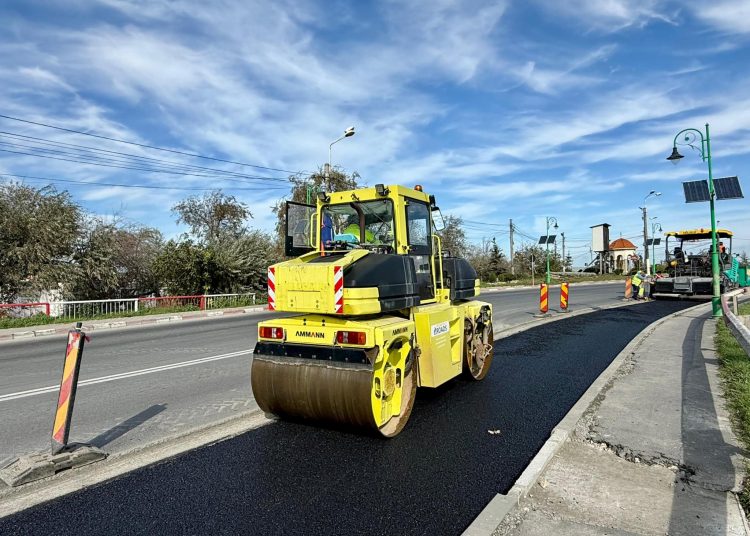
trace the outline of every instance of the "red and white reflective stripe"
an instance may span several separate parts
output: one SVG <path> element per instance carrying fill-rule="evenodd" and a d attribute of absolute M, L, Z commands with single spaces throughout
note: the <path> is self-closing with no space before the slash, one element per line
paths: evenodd
<path fill-rule="evenodd" d="M 341 266 L 334 266 L 334 293 L 335 309 L 335 313 L 339 314 L 343 313 L 344 302 L 343 295 L 343 271 Z"/>
<path fill-rule="evenodd" d="M 269 267 L 268 272 L 268 306 L 269 310 L 276 310 L 275 299 L 275 267 Z"/>

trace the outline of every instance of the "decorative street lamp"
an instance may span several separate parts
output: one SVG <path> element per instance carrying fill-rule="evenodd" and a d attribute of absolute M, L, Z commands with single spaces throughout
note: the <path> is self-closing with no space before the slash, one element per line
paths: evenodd
<path fill-rule="evenodd" d="M 648 222 L 647 214 L 646 201 L 649 197 L 654 196 L 661 196 L 661 192 L 659 192 L 652 190 L 648 195 L 644 197 L 643 207 L 641 207 L 643 218 L 644 262 L 646 271 L 646 275 L 650 275 L 649 263 L 648 246 L 647 241 L 648 243 L 647 220 Z"/>
<path fill-rule="evenodd" d="M 353 136 L 355 133 L 355 127 L 351 126 L 344 131 L 344 134 L 329 144 L 329 156 L 328 161 L 325 167 L 325 176 L 327 180 L 330 177 L 332 146 L 343 139 Z"/>
<path fill-rule="evenodd" d="M 546 283 L 549 285 L 551 281 L 550 267 L 549 248 L 549 236 L 550 224 L 554 221 L 554 229 L 558 229 L 558 223 L 555 217 L 547 217 L 546 220 L 546 279 Z"/>
<path fill-rule="evenodd" d="M 703 161 L 707 162 L 708 172 L 709 203 L 710 207 L 712 252 L 711 258 L 712 272 L 712 286 L 713 290 L 712 301 L 712 310 L 714 319 L 723 316 L 721 307 L 719 255 L 717 246 L 716 219 L 714 204 L 715 200 L 715 192 L 712 171 L 712 166 L 710 146 L 709 123 L 705 124 L 705 137 L 703 131 L 693 128 L 685 129 L 677 133 L 674 139 L 672 153 L 667 159 L 676 165 L 684 156 L 678 152 L 676 145 L 686 145 L 698 151 Z M 694 144 L 697 140 L 699 135 L 701 143 L 700 149 Z M 683 138 L 678 144 L 678 138 L 684 134 Z"/>
<path fill-rule="evenodd" d="M 655 236 L 657 231 L 662 232 L 663 231 L 660 223 L 656 222 L 652 222 L 651 226 L 652 234 L 651 233 L 652 239 L 652 261 L 654 264 L 654 274 L 656 274 L 656 262 L 655 247 L 656 241 Z"/>

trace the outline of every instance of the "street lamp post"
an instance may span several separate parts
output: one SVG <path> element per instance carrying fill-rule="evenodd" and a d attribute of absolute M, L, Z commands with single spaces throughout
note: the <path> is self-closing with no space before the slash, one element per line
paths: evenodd
<path fill-rule="evenodd" d="M 546 220 L 546 276 L 546 283 L 549 285 L 551 281 L 550 267 L 549 248 L 549 236 L 550 224 L 554 221 L 554 229 L 558 229 L 558 223 L 555 217 L 547 217 Z"/>
<path fill-rule="evenodd" d="M 660 196 L 662 192 L 658 192 L 653 190 L 645 197 L 644 196 L 643 207 L 641 207 L 643 219 L 643 234 L 644 256 L 644 261 L 647 277 L 650 273 L 648 244 L 647 243 L 648 239 L 647 220 L 648 222 L 647 212 L 646 201 L 649 197 L 654 196 Z"/>
<path fill-rule="evenodd" d="M 332 157 L 332 146 L 345 138 L 352 137 L 355 133 L 355 129 L 353 125 L 344 131 L 344 134 L 329 144 L 329 156 L 328 161 L 325 167 L 325 178 L 329 180 L 330 174 L 331 165 Z"/>
<path fill-rule="evenodd" d="M 655 243 L 655 235 L 657 231 L 662 233 L 662 228 L 659 222 L 652 222 L 651 226 L 652 228 L 652 261 L 654 264 L 654 274 L 656 274 L 656 270 L 655 266 L 656 266 Z"/>
<path fill-rule="evenodd" d="M 705 123 L 705 138 L 702 131 L 694 128 L 683 129 L 674 137 L 672 154 L 666 159 L 676 164 L 684 157 L 677 151 L 678 138 L 684 134 L 683 140 L 680 144 L 689 146 L 699 151 L 702 160 L 708 164 L 708 180 L 711 229 L 712 254 L 711 258 L 712 268 L 712 285 L 713 289 L 712 302 L 712 312 L 715 319 L 723 316 L 721 306 L 719 255 L 717 246 L 716 219 L 714 203 L 715 199 L 715 192 L 712 174 L 712 166 L 710 146 L 709 124 Z M 701 144 L 700 149 L 693 144 L 700 135 Z"/>

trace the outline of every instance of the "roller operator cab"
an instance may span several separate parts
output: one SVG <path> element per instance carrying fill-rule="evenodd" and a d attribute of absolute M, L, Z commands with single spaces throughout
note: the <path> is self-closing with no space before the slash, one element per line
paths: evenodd
<path fill-rule="evenodd" d="M 434 199 L 419 188 L 377 185 L 373 188 L 318 194 L 316 207 L 289 202 L 286 208 L 286 253 L 291 259 L 269 267 L 269 309 L 302 314 L 260 322 L 251 375 L 252 390 L 257 403 L 267 414 L 374 430 L 389 438 L 399 433 L 409 419 L 417 387 L 436 387 L 463 373 L 478 381 L 486 376 L 493 358 L 492 305 L 475 299 L 480 294 L 476 271 L 463 259 L 443 255 L 432 215 L 439 212 Z"/>

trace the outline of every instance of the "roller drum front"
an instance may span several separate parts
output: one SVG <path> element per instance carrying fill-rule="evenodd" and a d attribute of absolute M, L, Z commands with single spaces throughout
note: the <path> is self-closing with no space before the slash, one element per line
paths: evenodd
<path fill-rule="evenodd" d="M 402 430 L 410 415 L 416 391 L 415 369 L 410 362 L 392 364 L 385 358 L 375 364 L 336 362 L 293 357 L 268 355 L 256 352 L 253 359 L 251 374 L 253 394 L 260 408 L 267 413 L 281 417 L 374 431 L 386 437 L 393 437 Z"/>

